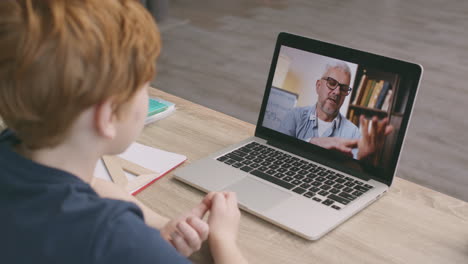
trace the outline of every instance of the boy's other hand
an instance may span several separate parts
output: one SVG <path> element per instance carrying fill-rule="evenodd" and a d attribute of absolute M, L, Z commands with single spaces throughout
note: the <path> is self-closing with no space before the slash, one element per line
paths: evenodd
<path fill-rule="evenodd" d="M 209 208 L 205 201 L 205 200 L 192 209 L 192 210 L 178 218 L 171 220 L 160 230 L 162 237 L 172 244 L 181 254 L 187 257 L 200 249 L 203 242 L 208 238 L 209 230 L 208 224 L 204 221 L 202 219 Z"/>

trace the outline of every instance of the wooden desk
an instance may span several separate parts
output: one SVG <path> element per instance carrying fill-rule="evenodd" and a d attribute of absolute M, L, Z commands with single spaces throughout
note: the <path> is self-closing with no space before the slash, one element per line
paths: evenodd
<path fill-rule="evenodd" d="M 468 204 L 464 202 L 420 186 L 397 177 L 389 192 L 378 201 L 316 242 L 307 241 L 243 211 L 240 227 L 239 244 L 250 263 L 468 263 Z M 186 155 L 189 162 L 199 159 L 215 151 L 253 135 L 255 126 L 226 115 L 157 90 L 152 90 L 151 94 L 176 103 L 178 109 L 169 117 L 147 126 L 137 141 L 151 146 Z M 173 217 L 189 209 L 203 197 L 203 193 L 174 179 L 171 173 L 136 196 L 156 212 Z M 212 261 L 206 245 L 202 251 L 193 256 L 192 260 L 197 263 L 211 263 Z"/>

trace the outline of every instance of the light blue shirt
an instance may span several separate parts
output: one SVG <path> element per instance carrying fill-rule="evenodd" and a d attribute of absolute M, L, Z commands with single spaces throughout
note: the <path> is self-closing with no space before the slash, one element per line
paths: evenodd
<path fill-rule="evenodd" d="M 358 127 L 348 120 L 339 112 L 337 116 L 332 122 L 330 128 L 325 131 L 323 135 L 319 135 L 318 130 L 318 119 L 316 111 L 316 105 L 313 106 L 299 107 L 294 108 L 288 112 L 282 121 L 279 128 L 279 132 L 295 137 L 301 140 L 308 141 L 312 138 L 317 137 L 336 137 L 350 139 L 359 139 L 362 137 Z M 354 159 L 357 159 L 358 148 L 354 148 L 352 151 Z"/>

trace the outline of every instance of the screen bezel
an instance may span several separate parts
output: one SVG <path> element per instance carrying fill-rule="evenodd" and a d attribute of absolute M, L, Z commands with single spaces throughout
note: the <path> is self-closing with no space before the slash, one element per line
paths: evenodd
<path fill-rule="evenodd" d="M 337 45 L 284 32 L 281 32 L 278 36 L 269 73 L 264 96 L 254 136 L 267 140 L 269 144 L 275 145 L 293 153 L 363 179 L 374 179 L 390 186 L 393 180 L 410 117 L 413 110 L 414 103 L 422 73 L 422 66 L 417 64 Z M 292 137 L 263 126 L 263 121 L 268 101 L 279 54 L 282 46 L 285 46 L 349 62 L 368 67 L 378 68 L 379 70 L 386 71 L 398 74 L 403 78 L 407 78 L 413 81 L 408 86 L 410 90 L 406 108 L 395 144 L 395 150 L 393 154 L 388 168 L 377 168 L 363 163 L 317 146 Z M 365 167 L 365 172 L 361 169 L 357 169 L 356 165 L 361 168 Z M 344 163 L 348 163 L 345 167 Z"/>

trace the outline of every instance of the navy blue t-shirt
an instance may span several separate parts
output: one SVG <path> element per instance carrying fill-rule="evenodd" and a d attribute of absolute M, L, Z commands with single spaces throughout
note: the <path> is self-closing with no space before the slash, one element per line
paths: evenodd
<path fill-rule="evenodd" d="M 161 236 L 159 231 L 148 226 L 144 222 L 141 210 L 134 204 L 117 200 L 105 199 L 98 196 L 89 185 L 77 177 L 64 171 L 44 166 L 27 159 L 15 152 L 12 148 L 18 141 L 10 130 L 4 130 L 0 136 L 0 257 L 2 263 L 115 263 L 190 263 L 168 243 Z"/>

